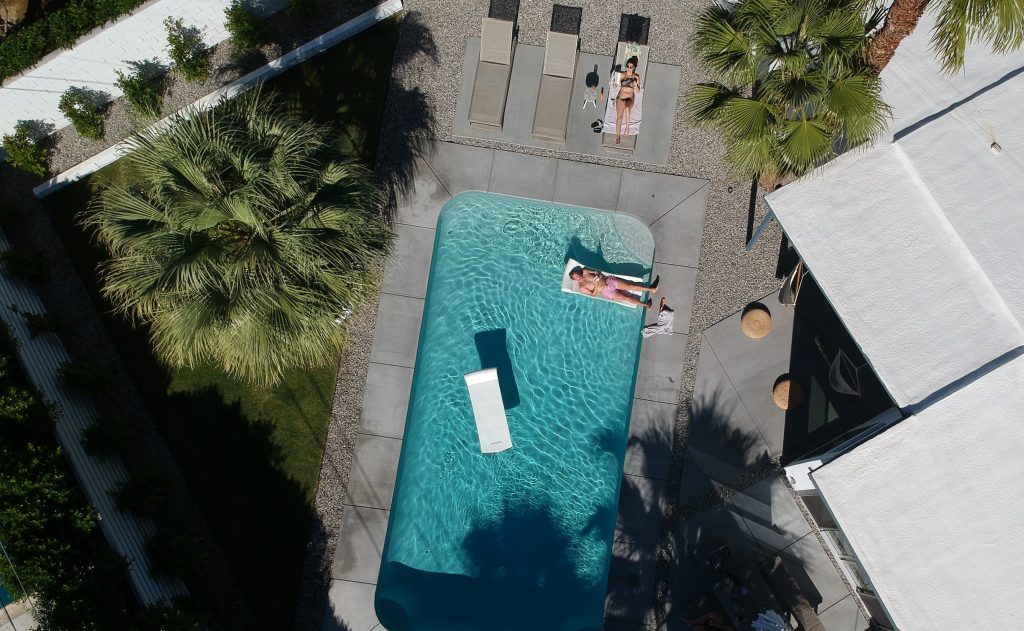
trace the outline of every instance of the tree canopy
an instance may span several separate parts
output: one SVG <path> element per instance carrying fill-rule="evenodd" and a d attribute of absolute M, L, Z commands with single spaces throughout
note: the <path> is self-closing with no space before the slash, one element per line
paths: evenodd
<path fill-rule="evenodd" d="M 861 0 L 744 0 L 729 8 L 713 5 L 702 11 L 697 22 L 694 49 L 703 66 L 719 79 L 695 85 L 686 97 L 686 111 L 699 124 L 711 126 L 723 132 L 727 147 L 726 159 L 737 174 L 759 178 L 766 186 L 788 176 L 797 176 L 833 157 L 839 147 L 855 145 L 871 140 L 883 130 L 889 111 L 881 98 L 880 81 L 865 63 L 866 38 L 875 18 Z"/>
<path fill-rule="evenodd" d="M 223 103 L 207 112 L 192 111 L 174 118 L 167 129 L 142 132 L 129 141 L 130 151 L 123 160 L 125 178 L 100 191 L 84 218 L 112 256 L 102 269 L 104 292 L 118 310 L 149 326 L 157 355 L 171 367 L 217 363 L 228 372 L 253 383 L 273 385 L 287 368 L 320 366 L 337 361 L 345 338 L 346 318 L 374 294 L 383 258 L 390 250 L 394 234 L 378 214 L 382 197 L 366 169 L 355 162 L 351 150 L 340 146 L 331 127 L 303 121 L 287 113 L 278 99 L 257 90 Z"/>

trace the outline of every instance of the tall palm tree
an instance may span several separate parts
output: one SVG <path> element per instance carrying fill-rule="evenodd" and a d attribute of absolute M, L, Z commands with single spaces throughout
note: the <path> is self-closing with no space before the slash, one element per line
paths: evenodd
<path fill-rule="evenodd" d="M 767 188 L 785 177 L 797 176 L 835 156 L 836 147 L 856 145 L 872 139 L 883 130 L 889 110 L 880 97 L 880 82 L 863 61 L 871 21 L 864 19 L 868 8 L 862 0 L 743 0 L 730 9 L 714 5 L 703 10 L 698 19 L 694 46 L 701 63 L 720 80 L 695 85 L 686 97 L 686 111 L 697 123 L 721 130 L 727 145 L 726 159 L 738 175 L 758 177 Z"/>
<path fill-rule="evenodd" d="M 390 251 L 393 234 L 378 214 L 381 198 L 367 171 L 331 141 L 332 129 L 287 115 L 277 100 L 256 90 L 205 112 L 194 111 L 177 117 L 165 131 L 146 131 L 132 138 L 125 164 L 126 182 L 108 186 L 97 195 L 84 219 L 112 255 L 102 269 L 104 292 L 121 312 L 149 326 L 157 355 L 170 366 L 181 367 L 216 362 L 228 372 L 256 384 L 273 385 L 288 367 L 315 367 L 337 361 L 345 338 L 345 317 L 374 294 L 382 258 Z"/>
<path fill-rule="evenodd" d="M 963 68 L 967 42 L 985 42 L 996 54 L 1018 49 L 1024 42 L 1024 3 L 1019 0 L 936 0 L 932 8 L 939 13 L 931 39 L 931 45 L 946 74 L 953 74 Z M 929 4 L 929 0 L 895 0 L 889 10 L 882 28 L 872 38 L 868 53 L 870 64 L 877 74 L 888 64 L 901 41 L 912 32 Z"/>

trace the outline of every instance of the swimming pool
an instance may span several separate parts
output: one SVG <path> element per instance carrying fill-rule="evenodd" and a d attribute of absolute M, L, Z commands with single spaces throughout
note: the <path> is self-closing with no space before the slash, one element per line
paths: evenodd
<path fill-rule="evenodd" d="M 639 350 L 643 311 L 560 292 L 561 275 L 568 257 L 622 274 L 642 276 L 650 271 L 655 243 L 647 227 L 629 215 L 476 192 L 459 194 L 445 206 L 439 219 L 401 458 L 375 599 L 378 617 L 389 631 L 496 631 L 530 629 L 554 631 L 600 630 Z M 514 448 L 495 454 L 481 454 L 463 374 L 493 365 L 498 368 Z"/>

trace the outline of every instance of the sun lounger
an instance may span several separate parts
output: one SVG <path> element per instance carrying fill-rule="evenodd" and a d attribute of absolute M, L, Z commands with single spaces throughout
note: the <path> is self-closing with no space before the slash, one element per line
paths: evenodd
<path fill-rule="evenodd" d="M 548 31 L 543 70 L 535 112 L 532 135 L 533 139 L 564 143 L 566 138 L 569 111 L 578 52 L 579 35 L 568 34 Z"/>
<path fill-rule="evenodd" d="M 625 153 L 631 153 L 635 147 L 636 137 L 639 133 L 642 120 L 643 102 L 644 93 L 646 88 L 649 46 L 630 42 L 619 42 L 613 62 L 613 70 L 609 82 L 609 94 L 602 129 L 602 144 L 604 148 Z M 634 91 L 634 101 L 628 126 L 623 120 L 621 144 L 615 144 L 616 128 L 616 99 L 618 94 L 620 74 L 618 68 L 624 69 L 627 60 L 634 55 L 639 59 L 636 72 L 640 77 L 644 89 Z"/>
<path fill-rule="evenodd" d="M 483 18 L 480 42 L 480 54 L 472 92 L 468 119 L 471 126 L 501 131 L 508 91 L 515 45 L 513 21 Z"/>
<path fill-rule="evenodd" d="M 600 295 L 594 295 L 583 293 L 580 289 L 578 283 L 569 277 L 571 270 L 578 266 L 583 265 L 574 259 L 569 259 L 563 272 L 561 288 L 563 292 L 576 294 L 584 297 L 607 301 L 612 303 L 631 308 L 636 308 L 637 305 L 627 303 L 606 298 Z M 617 277 L 635 283 L 639 283 L 643 282 L 641 278 L 619 274 L 613 274 Z M 639 298 L 642 298 L 643 291 L 630 291 Z"/>
<path fill-rule="evenodd" d="M 481 451 L 485 453 L 495 453 L 511 448 L 512 443 L 496 368 L 489 368 L 464 375 L 467 385 L 477 428 Z"/>

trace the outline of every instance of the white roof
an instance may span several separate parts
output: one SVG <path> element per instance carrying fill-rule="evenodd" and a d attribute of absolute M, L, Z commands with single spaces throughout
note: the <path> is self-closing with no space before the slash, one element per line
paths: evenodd
<path fill-rule="evenodd" d="M 900 631 L 971 628 L 1019 628 L 1024 615 L 1024 548 L 1018 539 L 1024 519 L 1024 260 L 1024 126 L 1019 105 L 1024 91 L 1024 51 L 996 57 L 981 47 L 969 48 L 965 72 L 952 78 L 941 76 L 927 43 L 934 22 L 929 14 L 901 46 L 883 74 L 885 100 L 894 108 L 894 122 L 873 148 L 844 155 L 808 177 L 768 195 L 768 203 L 835 310 L 897 405 L 913 415 L 810 474 Z M 998 154 L 989 147 L 994 141 L 1002 147 Z"/>
<path fill-rule="evenodd" d="M 969 50 L 967 75 L 942 79 L 926 44 L 931 25 L 923 20 L 883 73 L 886 101 L 893 106 L 896 119 L 886 138 L 869 150 L 848 153 L 811 175 L 767 196 L 769 205 L 889 393 L 900 408 L 915 404 L 1024 343 L 1024 258 L 1018 254 L 1024 244 L 1024 122 L 1019 105 L 1024 89 L 1024 76 L 1006 76 L 1024 67 L 1024 52 L 997 57 Z M 1003 149 L 998 155 L 989 148 L 994 139 Z"/>
<path fill-rule="evenodd" d="M 1020 540 L 1024 518 L 1024 408 L 1024 357 L 1017 358 L 810 474 L 898 628 L 904 631 L 944 629 L 1019 629 L 1024 619 L 1024 548 Z"/>

